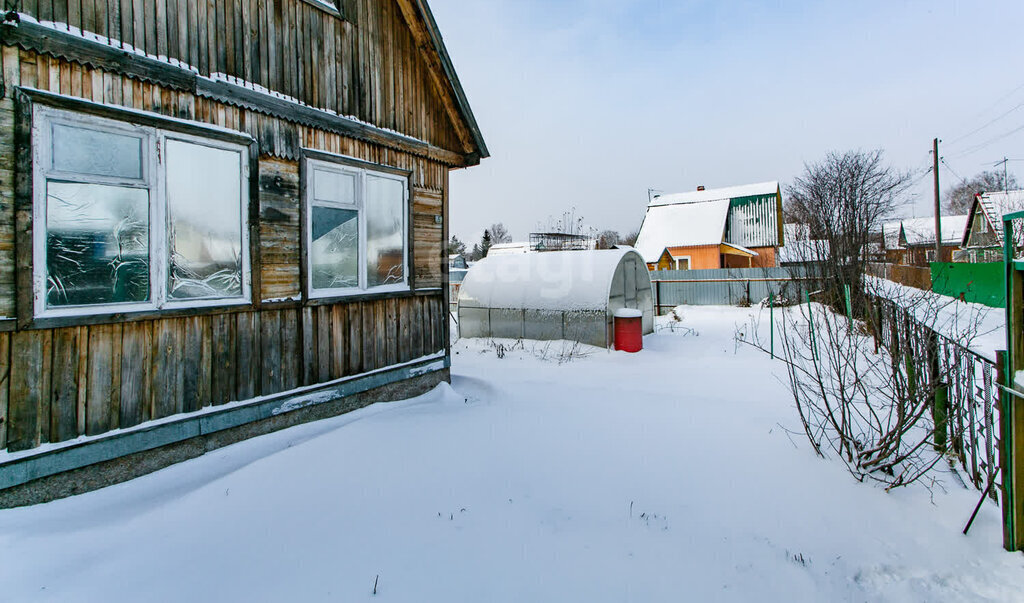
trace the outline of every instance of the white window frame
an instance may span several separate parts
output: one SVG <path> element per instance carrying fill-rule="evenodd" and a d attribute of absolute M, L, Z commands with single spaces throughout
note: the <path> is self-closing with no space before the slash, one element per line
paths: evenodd
<path fill-rule="evenodd" d="M 307 294 L 311 298 L 328 298 L 381 293 L 410 291 L 410 255 L 409 232 L 410 225 L 409 206 L 409 188 L 408 177 L 364 167 L 349 164 L 343 161 L 332 161 L 307 157 L 305 161 L 305 188 L 303 202 L 305 229 L 303 244 L 306 249 L 305 265 Z M 367 221 L 365 216 L 366 182 L 368 176 L 383 178 L 401 183 L 403 192 L 403 227 L 402 231 L 403 251 L 403 277 L 401 283 L 367 287 Z M 357 252 L 358 286 L 354 287 L 321 289 L 313 287 L 312 252 L 312 218 L 314 205 L 333 208 L 355 210 L 357 214 L 359 242 Z M 349 204 L 315 199 L 315 173 L 319 170 L 355 176 L 355 203 Z"/>
<path fill-rule="evenodd" d="M 251 304 L 251 265 L 249 243 L 249 154 L 245 145 L 146 126 L 135 125 L 128 122 L 40 105 L 33 107 L 32 140 L 33 178 L 33 277 L 34 317 L 40 318 L 83 316 L 190 308 L 244 305 Z M 106 184 L 147 190 L 149 194 L 149 240 L 150 300 L 143 302 L 128 302 L 47 307 L 47 234 L 46 221 L 47 183 L 53 180 L 88 184 Z M 167 209 L 165 149 L 167 140 L 175 140 L 238 152 L 240 157 L 240 214 L 242 265 L 242 294 L 236 297 L 209 297 L 172 301 L 167 295 L 169 260 L 168 240 L 169 216 Z M 141 142 L 143 176 L 138 179 L 101 176 L 52 169 L 52 124 L 60 124 L 137 137 Z"/>
<path fill-rule="evenodd" d="M 692 263 L 691 256 L 679 256 L 673 258 L 675 261 L 675 266 L 676 270 L 691 270 Z M 687 264 L 687 268 L 680 268 L 679 265 L 682 260 L 685 260 Z"/>

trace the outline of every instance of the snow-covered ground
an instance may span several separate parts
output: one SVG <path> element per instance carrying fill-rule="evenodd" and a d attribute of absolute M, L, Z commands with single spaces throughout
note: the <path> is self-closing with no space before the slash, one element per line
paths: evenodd
<path fill-rule="evenodd" d="M 960 532 L 979 496 L 950 479 L 932 492 L 917 486 L 886 493 L 875 486 L 856 483 L 837 462 L 818 459 L 800 437 L 786 432 L 798 426 L 779 363 L 734 341 L 734 332 L 754 309 L 695 307 L 684 311 L 684 322 L 700 334 L 662 331 L 645 339 L 646 350 L 636 355 L 585 348 L 581 357 L 568 344 L 457 342 L 452 384 L 410 401 L 376 405 L 348 415 L 246 441 L 116 487 L 36 507 L 0 511 L 0 598 L 12 601 L 685 601 L 1012 601 L 1024 594 L 1024 556 L 1001 551 L 999 509 L 986 502 L 968 537 Z"/>

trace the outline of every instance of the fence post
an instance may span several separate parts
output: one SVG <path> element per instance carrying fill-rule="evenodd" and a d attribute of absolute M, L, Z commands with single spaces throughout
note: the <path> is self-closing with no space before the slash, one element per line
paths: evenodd
<path fill-rule="evenodd" d="M 933 430 L 933 447 L 940 452 L 945 453 L 947 448 L 948 414 L 948 387 L 946 383 L 940 380 L 940 366 L 938 336 L 935 331 L 927 330 L 927 344 L 926 348 L 929 373 L 929 381 L 932 388 L 931 396 L 932 402 Z"/>
<path fill-rule="evenodd" d="M 812 351 L 812 358 L 816 363 L 819 359 L 817 342 L 814 328 L 813 313 L 813 307 L 811 306 L 810 293 L 806 292 L 806 298 L 808 309 L 809 331 L 811 339 Z"/>
<path fill-rule="evenodd" d="M 874 323 L 872 330 L 874 338 L 874 353 L 878 355 L 881 335 L 882 323 L 882 310 L 880 300 L 877 298 L 873 298 L 871 304 L 873 309 L 874 319 Z"/>
<path fill-rule="evenodd" d="M 659 279 L 654 281 L 655 285 L 655 316 L 660 316 L 661 312 L 660 296 L 660 292 L 661 280 Z"/>
<path fill-rule="evenodd" d="M 771 291 L 769 294 L 770 316 L 770 351 L 771 359 L 775 359 L 774 352 L 774 295 Z"/>
<path fill-rule="evenodd" d="M 849 284 L 844 284 L 844 291 L 845 301 L 848 317 L 848 325 L 850 330 L 852 331 L 853 327 L 852 304 L 851 301 L 851 292 Z"/>
<path fill-rule="evenodd" d="M 997 388 L 1000 405 L 999 427 L 1000 433 L 998 444 L 1002 490 L 1003 541 L 1004 547 L 1008 552 L 1017 550 L 1015 535 L 1015 524 L 1016 514 L 1015 494 L 1012 482 L 1012 469 L 1013 459 L 1010 453 L 1012 449 L 1010 422 L 1009 412 L 1010 408 L 1010 395 L 1001 388 L 1008 385 L 1006 366 L 1007 354 L 1005 350 L 997 350 L 996 374 Z"/>

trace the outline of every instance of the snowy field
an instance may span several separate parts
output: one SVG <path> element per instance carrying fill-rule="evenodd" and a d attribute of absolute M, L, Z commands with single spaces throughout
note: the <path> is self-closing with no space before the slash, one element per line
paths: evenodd
<path fill-rule="evenodd" d="M 960 533 L 979 497 L 947 475 L 939 488 L 909 487 L 891 493 L 853 480 L 840 463 L 818 459 L 803 441 L 785 430 L 799 428 L 780 363 L 734 341 L 735 325 L 745 325 L 751 309 L 702 307 L 686 309 L 683 322 L 699 334 L 662 331 L 645 339 L 646 351 L 632 355 L 588 348 L 581 357 L 566 344 L 529 343 L 508 350 L 482 340 L 458 342 L 454 349 L 453 383 L 410 401 L 372 406 L 348 415 L 246 441 L 116 487 L 36 507 L 0 511 L 0 597 L 9 601 L 620 601 L 1015 601 L 1024 596 L 1024 556 L 1002 552 L 998 508 L 987 502 L 967 538 Z"/>

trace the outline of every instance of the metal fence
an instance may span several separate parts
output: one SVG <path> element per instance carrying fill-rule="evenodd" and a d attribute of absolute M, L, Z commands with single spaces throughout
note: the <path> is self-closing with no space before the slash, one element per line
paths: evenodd
<path fill-rule="evenodd" d="M 652 271 L 651 278 L 655 296 L 656 312 L 662 315 L 678 305 L 733 305 L 756 304 L 773 294 L 778 298 L 801 299 L 806 292 L 813 289 L 813 280 L 806 269 L 799 267 L 715 269 L 701 270 L 668 270 Z"/>
<path fill-rule="evenodd" d="M 916 368 L 915 375 L 922 387 L 930 387 L 929 363 L 938 363 L 936 374 L 948 385 L 946 428 L 947 453 L 958 460 L 968 475 L 968 481 L 977 489 L 984 490 L 999 473 L 999 461 L 997 456 L 999 427 L 997 419 L 1000 401 L 996 363 L 921 323 L 906 309 L 891 300 L 876 297 L 871 299 L 872 311 L 876 313 L 877 331 L 875 340 L 896 356 L 910 355 Z M 996 500 L 995 487 L 989 495 Z"/>

